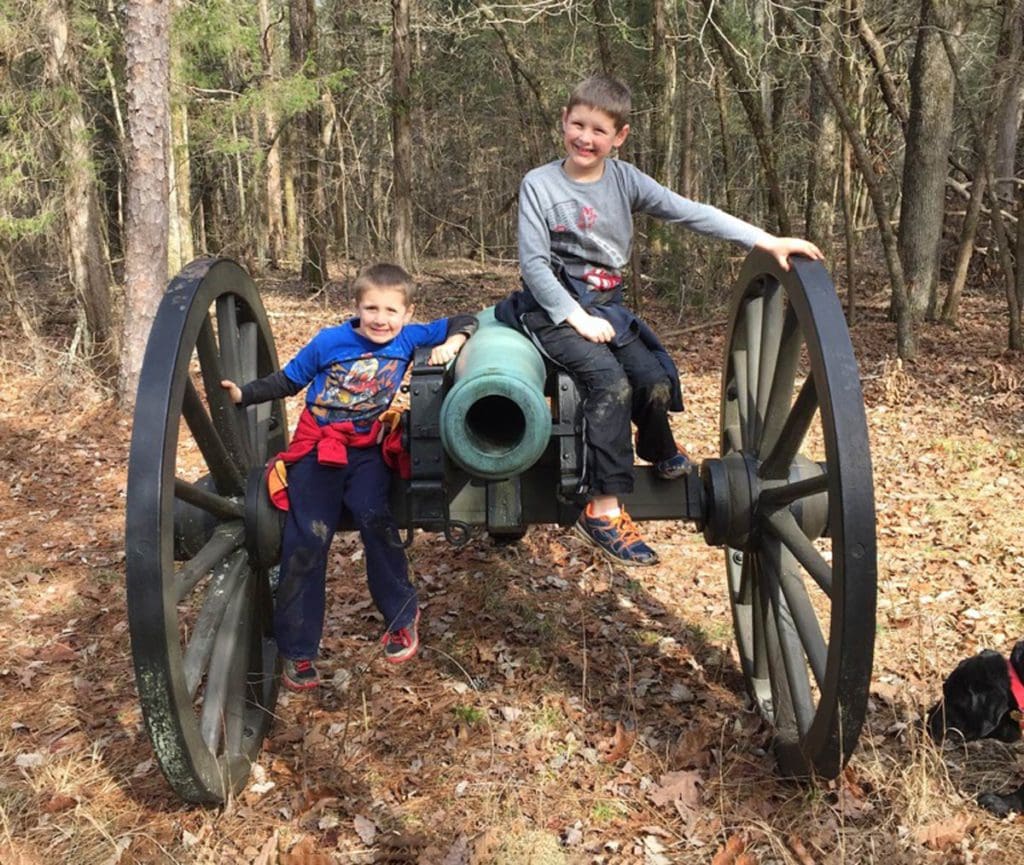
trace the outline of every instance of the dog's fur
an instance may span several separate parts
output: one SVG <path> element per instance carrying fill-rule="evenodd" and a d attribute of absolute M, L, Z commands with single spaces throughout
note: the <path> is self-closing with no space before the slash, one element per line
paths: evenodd
<path fill-rule="evenodd" d="M 1018 706 L 1010 688 L 1010 679 L 1006 657 L 992 650 L 986 650 L 961 662 L 943 683 L 943 699 L 929 710 L 927 720 L 928 732 L 937 743 L 956 733 L 966 742 L 989 737 L 1009 743 L 1022 739 L 1021 724 L 1010 714 L 1024 711 L 1024 706 Z M 979 805 L 1002 818 L 1012 811 L 1024 814 L 1024 783 L 1017 790 L 1001 795 L 994 792 L 983 793 L 978 798 Z M 1016 644 L 1008 660 L 1024 682 L 1024 640 Z"/>

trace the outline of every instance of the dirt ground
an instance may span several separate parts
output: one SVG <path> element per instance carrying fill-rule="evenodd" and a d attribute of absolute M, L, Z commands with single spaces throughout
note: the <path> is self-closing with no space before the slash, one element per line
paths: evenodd
<path fill-rule="evenodd" d="M 803 784 L 777 778 L 768 729 L 747 705 L 732 636 L 722 556 L 684 523 L 647 524 L 660 566 L 626 571 L 598 559 L 566 530 L 534 526 L 520 544 L 501 547 L 482 537 L 457 550 L 420 533 L 409 553 L 424 607 L 421 656 L 392 670 L 379 653 L 380 622 L 369 601 L 357 535 L 339 534 L 333 547 L 322 668 L 327 683 L 316 696 L 282 694 L 270 735 L 246 790 L 219 810 L 189 807 L 176 798 L 160 773 L 144 728 L 133 679 L 124 590 L 124 500 L 131 419 L 88 386 L 55 346 L 24 346 L 13 324 L 0 322 L 0 630 L 0 863 L 240 863 L 294 865 L 385 862 L 442 865 L 546 863 L 985 863 L 1024 862 L 1024 822 L 995 820 L 973 804 L 977 791 L 1018 785 L 1024 777 L 1020 747 L 983 743 L 939 750 L 922 739 L 917 723 L 956 661 L 986 646 L 1006 652 L 1023 634 L 1024 364 L 1005 350 L 1005 304 L 996 291 L 967 293 L 961 329 L 927 325 L 918 363 L 897 363 L 883 296 L 865 299 L 854 331 L 872 440 L 879 548 L 878 630 L 869 717 L 855 756 L 839 781 Z M 706 323 L 679 320 L 676 310 L 648 301 L 645 313 L 658 327 L 684 373 L 688 411 L 674 419 L 679 441 L 699 459 L 716 452 L 724 311 Z M 342 282 L 312 298 L 293 281 L 277 279 L 262 286 L 280 356 L 285 360 L 318 328 L 352 309 Z M 419 317 L 486 306 L 516 285 L 512 270 L 449 261 L 425 266 Z"/>

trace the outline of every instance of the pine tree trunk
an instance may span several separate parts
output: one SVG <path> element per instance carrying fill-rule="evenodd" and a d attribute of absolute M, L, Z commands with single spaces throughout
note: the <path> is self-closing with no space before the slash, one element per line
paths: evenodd
<path fill-rule="evenodd" d="M 129 139 L 126 208 L 125 313 L 118 394 L 123 405 L 133 407 L 146 344 L 153 319 L 166 283 L 168 204 L 167 152 L 169 140 L 169 9 L 165 0 L 129 0 L 125 5 L 125 28 Z"/>

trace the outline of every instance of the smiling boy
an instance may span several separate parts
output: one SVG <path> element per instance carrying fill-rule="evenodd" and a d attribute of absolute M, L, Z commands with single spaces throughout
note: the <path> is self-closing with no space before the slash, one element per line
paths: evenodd
<path fill-rule="evenodd" d="M 384 651 L 386 661 L 400 664 L 417 653 L 419 611 L 416 591 L 410 581 L 404 549 L 389 542 L 397 534 L 389 503 L 390 471 L 380 445 L 385 432 L 379 419 L 390 405 L 417 347 L 434 345 L 429 363 L 444 364 L 452 359 L 476 328 L 475 316 L 461 315 L 424 324 L 411 323 L 415 285 L 406 270 L 392 264 L 376 264 L 362 271 L 354 284 L 357 316 L 339 325 L 322 329 L 282 370 L 239 387 L 229 379 L 220 382 L 235 403 L 244 406 L 292 395 L 307 387 L 306 404 L 289 448 L 274 460 L 287 466 L 287 516 L 283 532 L 280 576 L 275 601 L 274 634 L 284 662 L 283 683 L 292 690 L 306 690 L 320 684 L 315 663 L 323 631 L 327 553 L 343 512 L 351 514 L 361 533 L 370 593 L 385 622 Z"/>
<path fill-rule="evenodd" d="M 821 260 L 822 254 L 814 244 L 798 238 L 779 238 L 711 206 L 685 199 L 627 163 L 611 157 L 629 135 L 630 90 L 618 80 L 599 76 L 586 79 L 574 89 L 562 113 L 564 157 L 530 171 L 520 184 L 518 238 L 522 288 L 496 307 L 498 318 L 525 331 L 549 358 L 572 373 L 583 394 L 585 471 L 580 490 L 588 501 L 575 527 L 578 533 L 612 559 L 625 565 L 651 565 L 659 561 L 622 508 L 619 496 L 633 490 L 633 449 L 631 422 L 637 426 L 636 454 L 654 464 L 657 474 L 671 480 L 690 470 L 690 460 L 675 443 L 667 413 L 683 409 L 676 367 L 652 331 L 625 306 L 621 286 L 633 239 L 632 214 L 644 213 L 702 234 L 769 251 L 786 270 L 791 253 Z"/>

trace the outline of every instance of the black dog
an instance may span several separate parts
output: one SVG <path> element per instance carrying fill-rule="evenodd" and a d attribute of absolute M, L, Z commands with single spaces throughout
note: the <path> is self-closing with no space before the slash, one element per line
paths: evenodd
<path fill-rule="evenodd" d="M 943 684 L 943 699 L 928 711 L 927 724 L 930 735 L 938 742 L 954 732 L 967 741 L 990 738 L 1009 743 L 1020 740 L 1024 732 L 1024 640 L 1015 645 L 1009 659 L 995 651 L 987 650 L 960 662 Z M 978 804 L 1002 818 L 1012 811 L 1024 814 L 1024 783 L 1016 790 L 1004 795 L 992 792 L 980 794 Z"/>

